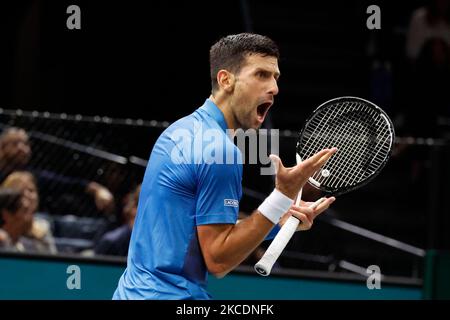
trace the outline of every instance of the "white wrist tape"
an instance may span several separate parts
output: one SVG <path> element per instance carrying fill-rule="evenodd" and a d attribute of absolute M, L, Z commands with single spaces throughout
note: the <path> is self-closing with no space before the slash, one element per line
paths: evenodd
<path fill-rule="evenodd" d="M 258 211 L 275 224 L 278 223 L 282 215 L 288 211 L 294 202 L 294 201 L 276 189 L 263 201 L 263 203 L 258 207 Z"/>

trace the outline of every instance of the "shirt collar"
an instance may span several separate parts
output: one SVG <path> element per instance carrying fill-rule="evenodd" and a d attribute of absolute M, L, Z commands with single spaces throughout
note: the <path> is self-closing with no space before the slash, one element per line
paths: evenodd
<path fill-rule="evenodd" d="M 225 131 L 228 129 L 223 113 L 219 108 L 213 101 L 208 98 L 205 102 L 205 103 L 199 108 L 203 110 L 209 115 L 219 124 L 221 128 Z"/>

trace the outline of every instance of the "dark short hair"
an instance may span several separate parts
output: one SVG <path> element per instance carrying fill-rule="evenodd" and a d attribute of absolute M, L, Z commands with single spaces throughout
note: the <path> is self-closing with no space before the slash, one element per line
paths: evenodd
<path fill-rule="evenodd" d="M 230 35 L 222 38 L 213 45 L 210 50 L 210 73 L 213 93 L 218 89 L 217 76 L 218 70 L 225 69 L 236 73 L 240 71 L 247 54 L 260 54 L 264 56 L 270 56 L 279 58 L 279 51 L 278 47 L 273 40 L 265 36 L 251 33 L 240 33 L 242 34 Z"/>

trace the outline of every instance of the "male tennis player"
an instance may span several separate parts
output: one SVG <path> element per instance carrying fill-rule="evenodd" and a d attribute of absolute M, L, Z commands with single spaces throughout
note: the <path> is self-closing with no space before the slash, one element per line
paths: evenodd
<path fill-rule="evenodd" d="M 278 92 L 277 80 L 280 74 L 278 64 L 279 51 L 275 43 L 265 36 L 246 33 L 224 37 L 210 48 L 210 62 L 212 93 L 202 106 L 190 115 L 175 122 L 161 134 L 153 148 L 145 174 L 140 195 L 137 214 L 128 252 L 127 268 L 120 279 L 113 299 L 211 299 L 206 289 L 208 271 L 218 277 L 223 277 L 241 263 L 266 237 L 273 238 L 281 224 L 292 214 L 302 220 L 301 229 L 309 229 L 315 217 L 329 207 L 335 198 L 329 198 L 314 210 L 301 206 L 293 206 L 294 199 L 309 177 L 327 161 L 336 150 L 332 149 L 323 150 L 293 168 L 285 168 L 278 157 L 271 158 L 277 165 L 276 188 L 260 206 L 247 218 L 237 223 L 239 203 L 242 193 L 242 168 L 240 151 L 226 133 L 227 129 L 247 129 L 260 127 Z M 211 137 L 215 138 L 213 148 L 211 153 Z"/>

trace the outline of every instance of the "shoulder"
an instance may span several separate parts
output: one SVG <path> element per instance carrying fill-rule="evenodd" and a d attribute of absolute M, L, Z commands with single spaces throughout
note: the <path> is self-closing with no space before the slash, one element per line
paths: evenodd
<path fill-rule="evenodd" d="M 169 155 L 174 147 L 180 148 L 190 144 L 195 134 L 195 128 L 198 127 L 201 120 L 195 112 L 178 120 L 173 123 L 163 131 L 157 140 L 154 146 L 154 150 L 165 150 Z"/>
<path fill-rule="evenodd" d="M 194 134 L 195 128 L 195 126 L 202 122 L 202 118 L 198 110 L 196 110 L 196 111 L 174 122 L 168 127 L 167 127 L 161 135 L 162 136 L 169 136 L 169 137 L 178 132 L 189 132 L 190 134 Z"/>

